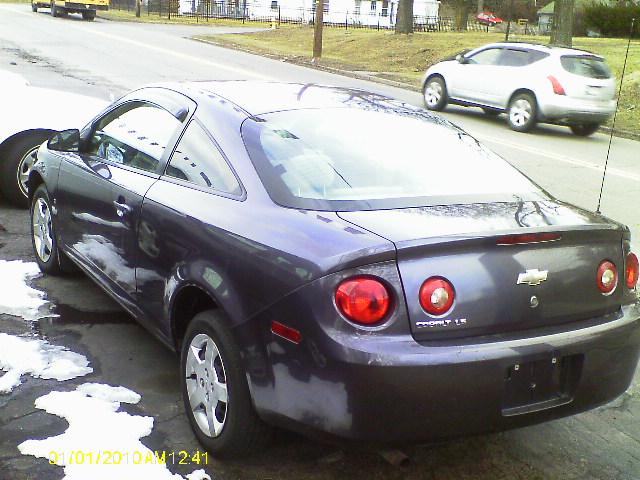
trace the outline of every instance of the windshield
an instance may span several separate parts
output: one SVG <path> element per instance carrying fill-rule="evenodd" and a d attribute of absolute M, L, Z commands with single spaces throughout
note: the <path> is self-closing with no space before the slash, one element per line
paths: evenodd
<path fill-rule="evenodd" d="M 504 201 L 543 196 L 538 188 L 519 172 L 468 135 L 425 112 L 409 110 L 366 110 L 351 108 L 335 108 L 286 111 L 262 115 L 260 119 L 248 119 L 243 126 L 243 137 L 250 156 L 272 199 L 279 204 L 296 208 L 327 210 L 349 210 L 408 207 L 421 205 L 463 203 L 478 201 Z"/>
<path fill-rule="evenodd" d="M 593 56 L 580 55 L 576 56 L 561 56 L 561 63 L 564 69 L 568 72 L 585 77 L 597 79 L 606 79 L 611 78 L 612 74 L 606 62 L 601 58 Z"/>

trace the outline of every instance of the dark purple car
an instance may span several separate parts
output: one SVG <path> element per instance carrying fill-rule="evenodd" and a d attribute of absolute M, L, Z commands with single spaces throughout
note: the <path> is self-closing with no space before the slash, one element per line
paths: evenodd
<path fill-rule="evenodd" d="M 55 275 L 77 265 L 153 333 L 181 354 L 181 379 L 187 415 L 201 444 L 220 456 L 251 453 L 268 438 L 269 425 L 369 442 L 418 442 L 522 426 L 584 411 L 614 399 L 628 388 L 639 358 L 640 310 L 637 300 L 638 259 L 630 251 L 630 230 L 614 221 L 556 200 L 469 135 L 435 114 L 372 93 L 313 85 L 233 82 L 158 85 L 128 93 L 82 130 L 60 132 L 41 148 L 29 182 L 34 251 L 41 270 Z"/>

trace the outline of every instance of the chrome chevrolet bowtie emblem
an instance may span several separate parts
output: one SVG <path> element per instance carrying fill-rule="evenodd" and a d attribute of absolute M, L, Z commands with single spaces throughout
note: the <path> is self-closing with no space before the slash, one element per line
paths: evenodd
<path fill-rule="evenodd" d="M 548 274 L 548 270 L 540 271 L 537 269 L 532 269 L 518 275 L 517 284 L 527 284 L 533 286 L 539 285 L 542 282 L 547 280 Z"/>

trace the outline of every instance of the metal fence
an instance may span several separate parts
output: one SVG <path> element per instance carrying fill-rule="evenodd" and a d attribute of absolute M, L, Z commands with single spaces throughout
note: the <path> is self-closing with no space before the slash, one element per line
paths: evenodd
<path fill-rule="evenodd" d="M 288 8 L 279 6 L 275 0 L 270 4 L 227 1 L 193 0 L 146 0 L 141 6 L 141 15 L 168 18 L 189 18 L 208 23 L 209 19 L 227 19 L 242 22 L 262 22 L 279 24 L 315 24 L 315 8 Z M 323 15 L 323 25 L 331 27 L 348 28 L 392 29 L 395 25 L 395 13 L 381 9 L 381 11 L 344 11 L 324 10 Z M 414 19 L 414 31 L 456 31 L 456 23 L 453 17 L 425 16 L 416 15 Z M 110 9 L 134 12 L 136 8 L 136 0 L 110 0 Z M 489 31 L 489 27 L 474 21 L 469 21 L 466 29 L 474 31 Z"/>

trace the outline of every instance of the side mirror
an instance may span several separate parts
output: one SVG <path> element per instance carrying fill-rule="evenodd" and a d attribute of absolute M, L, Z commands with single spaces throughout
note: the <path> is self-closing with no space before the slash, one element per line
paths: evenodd
<path fill-rule="evenodd" d="M 462 54 L 458 54 L 456 57 L 456 61 L 461 64 L 465 64 L 469 62 L 467 60 Z"/>
<path fill-rule="evenodd" d="M 54 151 L 71 152 L 78 152 L 80 143 L 80 133 L 78 129 L 69 129 L 57 133 L 51 137 L 47 143 L 47 148 Z"/>

